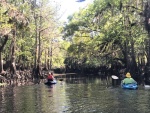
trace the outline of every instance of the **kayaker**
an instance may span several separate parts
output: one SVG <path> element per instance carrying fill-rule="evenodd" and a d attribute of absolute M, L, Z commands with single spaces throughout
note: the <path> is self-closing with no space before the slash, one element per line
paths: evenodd
<path fill-rule="evenodd" d="M 55 80 L 54 79 L 53 73 L 52 72 L 50 73 L 49 71 L 49 74 L 47 78 L 48 82 Z"/>
<path fill-rule="evenodd" d="M 130 73 L 129 72 L 126 74 L 126 78 L 121 82 L 124 84 L 137 84 L 137 82 L 132 78 Z"/>

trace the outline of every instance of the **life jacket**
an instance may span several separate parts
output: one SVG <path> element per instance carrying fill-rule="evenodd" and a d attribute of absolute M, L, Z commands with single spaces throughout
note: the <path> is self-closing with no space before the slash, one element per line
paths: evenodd
<path fill-rule="evenodd" d="M 47 79 L 52 79 L 53 81 L 53 76 L 52 75 L 48 75 Z"/>

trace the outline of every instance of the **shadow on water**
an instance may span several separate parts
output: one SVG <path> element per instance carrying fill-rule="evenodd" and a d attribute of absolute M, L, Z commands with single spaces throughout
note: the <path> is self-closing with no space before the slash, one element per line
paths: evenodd
<path fill-rule="evenodd" d="M 34 85 L 15 87 L 4 87 L 0 89 L 0 113 L 65 113 L 119 113 L 150 113 L 150 106 L 149 102 L 150 98 L 150 90 L 145 90 L 144 88 L 140 88 L 137 90 L 124 90 L 120 88 L 120 86 L 113 87 L 109 87 L 108 82 L 102 80 L 98 77 L 93 77 L 73 76 L 65 79 L 65 78 L 61 81 L 58 80 L 57 84 L 49 86 L 44 85 L 44 83 Z"/>

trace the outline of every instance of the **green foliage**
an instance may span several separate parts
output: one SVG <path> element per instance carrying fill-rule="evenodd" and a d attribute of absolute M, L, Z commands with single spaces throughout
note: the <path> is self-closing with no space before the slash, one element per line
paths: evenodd
<path fill-rule="evenodd" d="M 60 27 L 58 22 L 56 18 L 57 12 L 54 7 L 49 4 L 49 0 L 44 0 L 37 4 L 33 2 L 18 0 L 8 0 L 6 3 L 2 2 L 0 4 L 0 35 L 1 39 L 0 46 L 4 40 L 3 35 L 9 35 L 9 39 L 3 51 L 3 56 L 7 60 L 9 59 L 9 55 L 12 37 L 12 32 L 15 28 L 17 29 L 16 36 L 16 62 L 33 63 L 35 54 L 37 52 L 40 59 L 41 64 L 43 64 L 47 61 L 52 59 L 52 66 L 59 67 L 63 65 L 63 63 L 71 65 L 75 64 L 78 65 L 84 65 L 97 66 L 106 64 L 110 64 L 112 60 L 118 59 L 123 61 L 128 56 L 134 61 L 133 55 L 137 60 L 140 53 L 144 56 L 149 54 L 147 33 L 144 28 L 143 23 L 142 10 L 144 9 L 142 5 L 142 1 L 134 0 L 136 1 L 126 0 L 95 0 L 94 2 L 84 9 L 80 9 L 79 11 L 68 17 L 69 23 L 64 25 L 64 28 Z M 61 39 L 60 34 L 60 30 L 63 35 L 64 40 Z M 38 50 L 40 45 L 40 53 Z M 38 39 L 36 43 L 36 38 Z M 38 49 L 35 49 L 37 47 Z"/>
<path fill-rule="evenodd" d="M 55 17 L 56 15 L 56 9 L 49 4 L 49 0 L 44 0 L 38 4 L 33 1 L 32 2 L 28 1 L 16 0 L 17 1 L 11 0 L 6 1 L 8 2 L 2 1 L 0 4 L 0 40 L 1 38 L 0 46 L 4 40 L 3 36 L 5 35 L 9 35 L 9 39 L 6 44 L 2 54 L 4 59 L 7 60 L 5 61 L 10 60 L 11 55 L 10 52 L 12 45 L 13 33 L 12 35 L 14 29 L 16 29 L 15 41 L 16 49 L 15 51 L 16 61 L 19 64 L 24 63 L 22 64 L 26 65 L 26 63 L 33 65 L 35 56 L 35 51 L 38 51 L 39 48 L 35 50 L 35 44 L 36 38 L 35 40 L 36 35 L 39 36 L 40 37 L 41 47 L 40 46 L 41 52 L 39 56 L 42 58 L 40 59 L 42 64 L 46 63 L 45 61 L 49 59 L 50 59 L 49 54 L 46 54 L 51 46 L 53 49 L 53 54 L 52 59 L 53 66 L 59 66 L 63 64 L 64 56 L 65 51 L 61 52 L 57 52 L 60 46 L 57 46 L 60 44 L 55 42 L 56 38 L 53 41 L 53 37 L 59 37 L 58 33 L 59 31 L 55 29 L 58 28 L 58 24 Z M 39 44 L 39 40 L 37 40 L 37 45 Z M 52 40 L 54 44 L 50 43 Z M 35 33 L 36 29 L 37 30 L 37 34 Z M 35 24 L 35 19 L 37 20 Z"/>
<path fill-rule="evenodd" d="M 11 30 L 12 24 L 8 23 L 10 19 L 10 18 L 7 13 L 7 12 L 9 8 L 5 5 L 1 3 L 0 6 L 0 35 L 4 35 L 9 33 Z"/>
<path fill-rule="evenodd" d="M 117 0 L 95 0 L 92 5 L 88 5 L 90 6 L 86 9 L 83 9 L 73 15 L 70 20 L 68 25 L 64 28 L 65 33 L 64 37 L 69 39 L 71 35 L 72 46 L 71 44 L 69 48 L 68 49 L 68 53 L 71 57 L 75 57 L 79 60 L 77 61 L 79 62 L 85 58 L 86 58 L 86 63 L 91 65 L 95 65 L 108 64 L 110 60 L 106 60 L 106 56 L 110 59 L 125 59 L 127 53 L 129 56 L 133 56 L 134 53 L 131 53 L 131 50 L 134 50 L 136 56 L 139 52 L 144 51 L 146 37 L 145 32 L 141 23 L 142 20 L 140 15 L 142 7 L 138 1 L 134 1 L 124 0 L 125 1 Z M 84 41 L 85 40 L 85 36 L 86 36 L 88 40 Z M 82 44 L 82 46 L 81 47 L 78 45 Z"/>

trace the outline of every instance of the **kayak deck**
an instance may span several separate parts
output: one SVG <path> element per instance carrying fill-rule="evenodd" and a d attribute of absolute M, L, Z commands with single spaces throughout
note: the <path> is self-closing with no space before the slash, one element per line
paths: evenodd
<path fill-rule="evenodd" d="M 56 82 L 58 81 L 55 80 L 51 81 L 44 83 L 46 85 L 50 85 L 58 83 Z"/>

